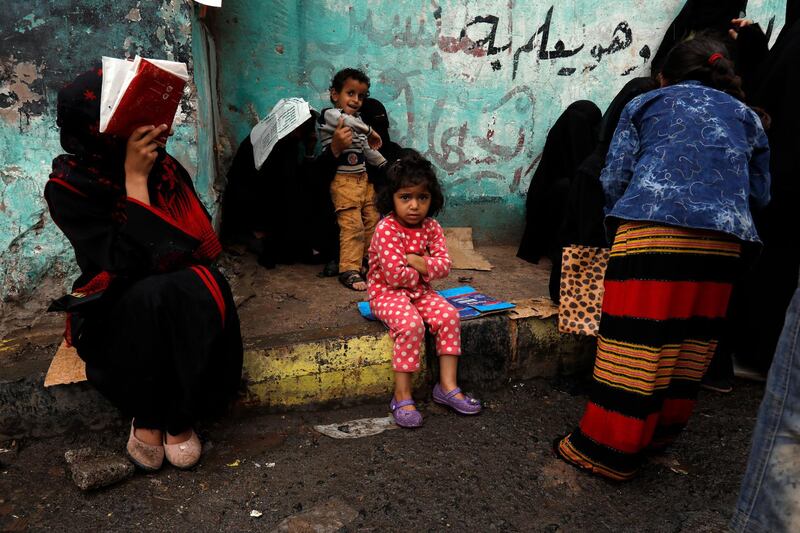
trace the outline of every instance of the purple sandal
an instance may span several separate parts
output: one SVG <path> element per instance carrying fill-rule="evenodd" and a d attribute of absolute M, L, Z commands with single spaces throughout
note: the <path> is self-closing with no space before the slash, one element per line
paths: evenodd
<path fill-rule="evenodd" d="M 390 408 L 396 424 L 401 427 L 406 428 L 417 428 L 422 426 L 423 422 L 423 418 L 420 412 L 416 410 L 407 410 L 401 409 L 402 407 L 415 404 L 413 399 L 398 401 L 393 397 L 390 403 Z"/>
<path fill-rule="evenodd" d="M 434 386 L 433 393 L 433 401 L 440 404 L 448 406 L 460 414 L 468 415 L 472 415 L 480 413 L 482 409 L 480 400 L 474 398 L 466 394 L 464 399 L 459 399 L 454 397 L 463 391 L 458 387 L 445 394 L 439 382 Z"/>

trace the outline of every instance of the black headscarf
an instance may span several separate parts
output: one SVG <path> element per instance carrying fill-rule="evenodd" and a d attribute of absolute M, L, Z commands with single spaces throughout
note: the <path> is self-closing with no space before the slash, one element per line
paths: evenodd
<path fill-rule="evenodd" d="M 793 31 L 793 28 L 798 21 L 800 21 L 800 0 L 787 0 L 784 25 L 781 32 L 778 37 L 773 48 L 780 50 L 783 41 L 789 33 Z"/>
<path fill-rule="evenodd" d="M 60 141 L 64 150 L 76 158 L 87 162 L 92 161 L 108 169 L 116 167 L 120 171 L 124 170 L 125 140 L 99 133 L 100 111 L 100 101 L 102 86 L 102 69 L 97 66 L 79 76 L 59 91 L 57 103 L 57 118 L 56 122 L 60 129 Z"/>
<path fill-rule="evenodd" d="M 595 104 L 589 101 L 583 100 L 573 103 L 564 111 L 548 133 L 539 164 L 532 178 L 526 201 L 526 225 L 517 256 L 529 262 L 538 262 L 541 256 L 546 255 L 558 247 L 557 232 L 562 220 L 567 192 L 579 164 L 590 154 L 597 144 L 597 127 L 601 118 L 601 112 Z"/>
<path fill-rule="evenodd" d="M 363 121 L 370 126 L 381 136 L 382 142 L 382 146 L 379 151 L 387 161 L 391 162 L 397 159 L 401 148 L 398 144 L 391 141 L 389 130 L 390 124 L 387 112 L 385 106 L 379 101 L 373 98 L 366 98 L 360 110 L 360 114 Z"/>
<path fill-rule="evenodd" d="M 702 31 L 710 34 L 729 45 L 728 31 L 731 27 L 731 20 L 739 17 L 747 6 L 747 0 L 688 0 L 684 6 L 667 30 L 652 61 L 651 70 L 654 76 L 660 71 L 667 54 L 674 45 L 688 37 L 693 33 Z"/>

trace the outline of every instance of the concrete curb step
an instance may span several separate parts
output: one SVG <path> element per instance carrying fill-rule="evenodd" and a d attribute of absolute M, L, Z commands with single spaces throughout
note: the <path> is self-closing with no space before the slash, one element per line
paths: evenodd
<path fill-rule="evenodd" d="M 304 409 L 346 405 L 358 402 L 388 399 L 392 389 L 393 375 L 390 364 L 392 342 L 387 330 L 379 323 L 366 323 L 332 331 L 322 329 L 245 340 L 244 373 L 245 391 L 239 402 L 243 408 L 257 407 L 272 410 Z M 510 379 L 520 380 L 571 374 L 590 368 L 594 355 L 594 339 L 558 334 L 555 317 L 545 318 L 529 317 L 513 319 L 506 315 L 493 315 L 464 322 L 462 328 L 463 357 L 459 368 L 460 382 L 465 389 L 479 394 L 502 385 Z M 100 428 L 119 423 L 118 412 L 85 382 L 44 388 L 43 380 L 55 347 L 47 346 L 32 351 L 18 364 L 0 368 L 0 440 L 30 436 L 46 436 L 60 433 L 76 426 Z M 422 393 L 436 380 L 437 367 L 431 357 L 423 357 L 424 372 L 418 374 L 416 386 Z M 429 337 L 426 353 L 433 353 Z"/>

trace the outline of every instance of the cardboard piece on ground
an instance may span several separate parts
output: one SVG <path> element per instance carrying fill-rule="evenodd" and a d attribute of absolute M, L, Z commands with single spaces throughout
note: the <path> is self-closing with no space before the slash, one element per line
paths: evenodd
<path fill-rule="evenodd" d="M 387 430 L 398 429 L 392 417 L 387 417 L 383 418 L 373 418 L 359 419 L 336 424 L 322 425 L 313 426 L 315 430 L 322 434 L 335 439 L 352 439 L 376 435 Z"/>
<path fill-rule="evenodd" d="M 471 227 L 455 227 L 451 228 L 444 228 L 444 232 L 451 261 L 451 267 L 455 269 L 487 271 L 491 271 L 494 267 L 486 258 L 474 249 Z"/>
<path fill-rule="evenodd" d="M 44 387 L 82 382 L 87 380 L 84 361 L 79 357 L 75 348 L 67 346 L 65 341 L 62 341 L 50 365 L 49 369 L 45 378 Z"/>
<path fill-rule="evenodd" d="M 525 318 L 534 317 L 543 319 L 558 315 L 559 311 L 559 307 L 549 297 L 539 297 L 515 301 L 516 307 L 509 311 L 509 316 L 512 320 L 516 320 Z"/>
<path fill-rule="evenodd" d="M 260 170 L 270 153 L 279 140 L 284 138 L 312 117 L 313 107 L 307 102 L 301 98 L 284 98 L 278 101 L 267 116 L 262 120 L 251 130 L 250 137 L 253 148 L 255 169 Z"/>

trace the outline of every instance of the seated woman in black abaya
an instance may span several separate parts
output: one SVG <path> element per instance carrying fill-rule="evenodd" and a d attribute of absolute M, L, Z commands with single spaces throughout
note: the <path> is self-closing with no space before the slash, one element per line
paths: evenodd
<path fill-rule="evenodd" d="M 54 302 L 50 309 L 68 312 L 66 338 L 86 363 L 88 381 L 133 420 L 127 447 L 128 456 L 143 470 L 159 470 L 165 458 L 176 467 L 188 468 L 199 462 L 202 446 L 192 427 L 199 419 L 222 412 L 234 397 L 241 381 L 242 349 L 239 321 L 228 283 L 212 263 L 222 250 L 208 215 L 197 196 L 187 171 L 154 141 L 169 128 L 165 125 L 142 125 L 127 139 L 98 133 L 102 71 L 98 68 L 82 75 L 58 93 L 57 120 L 65 153 L 55 158 L 45 193 L 51 216 L 72 244 L 81 274 L 73 285 L 73 292 Z"/>
<path fill-rule="evenodd" d="M 277 264 L 334 262 L 324 270 L 324 275 L 336 275 L 339 241 L 338 226 L 329 190 L 337 165 L 331 150 L 340 151 L 348 146 L 352 139 L 348 131 L 335 134 L 331 145 L 315 158 L 316 137 L 313 117 L 277 143 L 260 169 L 255 168 L 252 143 L 249 134 L 240 144 L 229 171 L 222 212 L 222 235 L 225 242 L 231 244 L 243 244 L 258 255 L 259 264 L 272 269 Z M 367 98 L 362 109 L 362 119 L 379 133 L 384 141 L 380 151 L 390 161 L 397 159 L 401 148 L 389 138 L 389 121 L 385 107 L 378 100 Z M 383 172 L 377 168 L 369 167 L 369 176 L 377 190 L 383 184 Z"/>
<path fill-rule="evenodd" d="M 318 263 L 330 260 L 338 250 L 338 230 L 326 183 L 319 176 L 320 170 L 325 171 L 324 163 L 314 160 L 314 150 L 317 143 L 313 116 L 276 144 L 259 170 L 255 168 L 252 142 L 249 135 L 240 144 L 228 174 L 228 181 L 224 197 L 222 215 L 222 235 L 226 243 L 247 245 L 248 249 L 257 254 L 259 263 L 266 268 L 274 268 L 276 264 Z"/>

